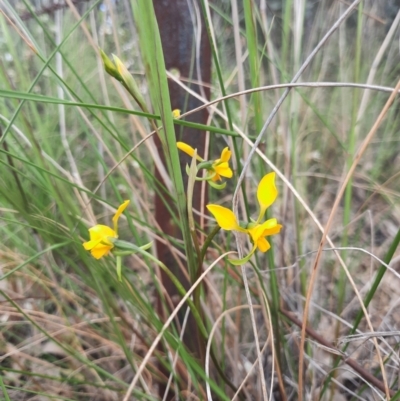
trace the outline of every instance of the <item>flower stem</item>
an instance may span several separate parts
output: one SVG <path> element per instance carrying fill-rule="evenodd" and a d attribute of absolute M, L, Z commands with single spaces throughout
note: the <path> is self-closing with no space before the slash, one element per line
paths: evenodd
<path fill-rule="evenodd" d="M 201 253 L 197 235 L 196 232 L 195 222 L 193 214 L 193 195 L 197 172 L 196 160 L 197 152 L 195 149 L 194 152 L 189 171 L 187 190 L 187 204 L 189 228 L 190 232 L 197 256 L 197 269 L 194 273 L 194 276 L 190 276 L 192 286 L 201 275 L 202 265 Z M 198 313 L 203 324 L 204 324 L 204 317 L 200 302 L 201 287 L 200 283 L 195 289 L 193 295 L 194 305 Z M 200 358 L 203 365 L 205 361 L 205 345 L 204 341 L 199 341 L 199 348 Z M 201 339 L 201 334 L 199 331 L 199 327 L 196 327 L 199 340 Z"/>
<path fill-rule="evenodd" d="M 202 247 L 200 257 L 201 263 L 203 263 L 206 252 L 216 234 L 219 232 L 220 228 L 220 226 L 216 225 L 209 235 L 207 237 Z"/>

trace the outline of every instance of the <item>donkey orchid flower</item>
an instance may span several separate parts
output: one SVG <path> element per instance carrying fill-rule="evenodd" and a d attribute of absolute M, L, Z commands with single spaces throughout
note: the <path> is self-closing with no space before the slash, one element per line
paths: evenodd
<path fill-rule="evenodd" d="M 231 152 L 227 146 L 222 150 L 220 158 L 206 162 L 210 164 L 207 168 L 208 170 L 208 175 L 205 180 L 210 180 L 214 182 L 222 180 L 221 176 L 227 178 L 232 178 L 233 174 L 232 170 L 229 166 L 229 161 L 231 157 Z M 191 146 L 183 142 L 177 142 L 177 147 L 179 149 L 193 158 L 195 151 Z M 201 163 L 206 161 L 204 159 L 197 155 L 196 154 L 196 159 Z"/>
<path fill-rule="evenodd" d="M 131 202 L 128 200 L 122 203 L 117 210 L 112 220 L 113 222 L 113 229 L 105 225 L 98 224 L 93 227 L 89 229 L 90 240 L 83 243 L 83 247 L 90 252 L 94 258 L 99 259 L 108 254 L 114 246 L 113 242 L 109 239 L 114 239 L 118 238 L 118 219 L 129 204 Z"/>
<path fill-rule="evenodd" d="M 229 260 L 234 264 L 242 264 L 248 261 L 253 254 L 257 249 L 262 252 L 267 252 L 270 248 L 270 244 L 266 237 L 279 233 L 283 225 L 278 224 L 276 218 L 269 219 L 262 223 L 260 223 L 267 209 L 275 201 L 278 194 L 275 184 L 275 173 L 269 173 L 263 177 L 258 186 L 257 195 L 260 211 L 257 221 L 248 222 L 247 224 L 240 224 L 231 210 L 220 205 L 208 204 L 207 208 L 217 221 L 217 224 L 223 229 L 229 231 L 237 231 L 248 234 L 253 245 L 250 252 L 245 258 L 238 260 Z"/>

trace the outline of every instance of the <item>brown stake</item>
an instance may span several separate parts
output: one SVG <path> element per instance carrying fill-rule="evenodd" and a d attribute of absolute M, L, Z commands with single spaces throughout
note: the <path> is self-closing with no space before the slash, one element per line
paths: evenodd
<path fill-rule="evenodd" d="M 196 0 L 188 2 L 187 0 L 156 0 L 154 6 L 162 43 L 166 69 L 178 74 L 192 90 L 209 99 L 210 95 L 209 85 L 211 78 L 211 51 L 203 19 L 197 12 L 199 8 Z M 164 188 L 164 183 L 157 169 L 155 173 L 156 178 L 161 184 L 159 188 L 161 195 L 155 194 L 155 217 L 163 233 L 178 238 L 182 238 L 180 229 L 174 222 L 169 211 L 162 198 L 166 199 L 173 213 L 173 205 L 174 201 Z M 200 101 L 190 95 L 174 82 L 169 81 L 169 87 L 172 109 L 179 109 L 183 112 L 193 109 L 202 105 Z M 205 147 L 205 133 L 201 131 L 191 128 L 175 126 L 177 139 L 182 141 L 197 149 L 198 154 L 204 155 Z M 179 279 L 185 287 L 189 287 L 188 280 L 180 269 L 169 247 L 158 240 L 156 244 L 158 257 Z M 194 319 L 190 317 L 184 338 L 184 343 L 194 355 L 199 356 L 199 346 L 201 339 L 197 338 Z M 203 213 L 207 197 L 201 203 L 201 185 L 197 183 L 194 190 L 193 208 Z M 162 272 L 162 282 L 170 298 L 175 301 L 178 296 L 178 292 L 168 277 Z M 186 120 L 197 123 L 207 124 L 208 110 L 204 109 L 189 116 Z M 185 172 L 185 166 L 190 161 L 188 157 L 182 154 L 181 165 L 185 183 L 187 184 L 187 176 Z M 161 157 L 165 165 L 160 139 L 156 138 L 156 144 Z M 158 303 L 158 311 L 163 317 L 163 307 L 160 297 Z M 159 390 L 160 396 L 164 396 L 165 386 L 161 385 Z M 196 55 L 196 44 L 199 39 L 200 44 Z M 198 82 L 204 82 L 206 86 L 200 86 Z M 192 4 L 192 10 L 188 7 Z"/>

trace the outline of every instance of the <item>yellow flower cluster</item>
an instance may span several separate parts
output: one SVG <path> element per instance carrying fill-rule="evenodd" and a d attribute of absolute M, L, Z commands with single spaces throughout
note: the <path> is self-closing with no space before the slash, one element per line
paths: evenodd
<path fill-rule="evenodd" d="M 274 217 L 263 222 L 266 210 L 276 200 L 278 193 L 275 184 L 275 173 L 269 173 L 263 177 L 258 186 L 257 197 L 260 209 L 258 218 L 245 223 L 238 221 L 233 211 L 220 205 L 212 204 L 207 205 L 207 209 L 215 218 L 219 226 L 224 230 L 241 232 L 248 235 L 253 245 L 249 254 L 243 259 L 230 261 L 235 264 L 242 264 L 248 261 L 257 249 L 262 252 L 268 251 L 271 246 L 266 237 L 279 233 L 282 227 Z M 109 254 L 112 250 L 117 259 L 117 273 L 121 281 L 121 256 L 149 249 L 151 243 L 138 247 L 125 241 L 118 240 L 118 221 L 121 215 L 129 204 L 128 200 L 120 205 L 113 218 L 113 228 L 99 224 L 89 229 L 90 240 L 83 243 L 83 247 L 90 252 L 94 258 L 99 259 Z M 218 184 L 224 178 L 232 178 L 233 172 L 229 164 L 233 152 L 226 146 L 222 151 L 220 157 L 214 160 L 205 160 L 197 154 L 197 150 L 183 142 L 177 142 L 177 148 L 192 158 L 192 166 L 187 168 L 188 173 L 191 193 L 188 193 L 188 200 L 193 198 L 194 181 L 207 181 L 209 185 L 219 190 L 226 186 L 225 182 Z M 127 90 L 134 98 L 143 111 L 147 112 L 147 106 L 132 75 L 118 57 L 114 55 L 112 61 L 101 49 L 100 52 L 106 72 L 122 83 Z M 181 114 L 179 109 L 174 109 L 171 114 L 174 120 L 180 119 Z M 192 216 L 192 205 L 188 206 L 189 220 Z M 201 169 L 207 173 L 202 176 L 196 176 Z"/>
<path fill-rule="evenodd" d="M 210 180 L 213 182 L 219 181 L 223 178 L 220 177 L 231 178 L 234 174 L 229 166 L 229 161 L 231 157 L 231 152 L 227 146 L 223 150 L 219 159 L 214 160 L 210 162 L 211 164 L 208 170 L 208 175 L 205 179 Z M 191 146 L 183 142 L 177 142 L 178 149 L 189 155 L 192 159 L 196 151 Z M 197 155 L 196 154 L 196 159 L 200 162 L 204 162 L 204 159 Z"/>
<path fill-rule="evenodd" d="M 278 224 L 277 219 L 273 218 L 263 221 L 266 210 L 271 206 L 278 196 L 278 192 L 275 183 L 275 172 L 264 175 L 257 188 L 257 198 L 260 210 L 257 220 L 252 220 L 249 222 L 239 222 L 232 210 L 216 204 L 210 204 L 206 207 L 214 217 L 221 228 L 228 231 L 236 231 L 244 233 L 249 236 L 253 246 L 248 255 L 242 259 L 238 260 L 229 260 L 234 264 L 242 264 L 248 261 L 257 249 L 262 252 L 267 252 L 270 248 L 270 244 L 267 239 L 268 236 L 274 235 L 280 232 L 282 225 Z M 114 247 L 114 243 L 118 236 L 118 219 L 129 204 L 128 200 L 120 205 L 113 218 L 113 228 L 103 225 L 98 224 L 89 229 L 90 240 L 83 243 L 84 248 L 90 252 L 94 258 L 99 259 L 109 254 Z M 192 157 L 196 157 L 200 167 L 207 169 L 207 175 L 204 179 L 210 182 L 222 181 L 222 177 L 226 178 L 230 178 L 234 175 L 229 165 L 229 161 L 231 157 L 231 152 L 227 146 L 222 150 L 220 158 L 214 160 L 206 161 L 198 155 L 192 147 L 183 142 L 177 142 L 177 147 L 182 151 Z M 177 111 L 174 116 L 178 117 Z"/>
<path fill-rule="evenodd" d="M 276 218 L 269 219 L 261 223 L 267 208 L 276 200 L 278 193 L 275 184 L 275 173 L 269 173 L 263 177 L 258 186 L 257 193 L 257 197 L 260 208 L 260 211 L 257 220 L 240 225 L 233 212 L 229 209 L 219 205 L 211 204 L 207 205 L 207 208 L 217 221 L 218 225 L 223 229 L 228 231 L 232 230 L 246 233 L 250 238 L 253 244 L 253 248 L 245 258 L 231 262 L 235 264 L 241 264 L 248 261 L 257 248 L 262 252 L 267 252 L 270 248 L 270 244 L 265 237 L 279 233 L 283 225 L 278 224 Z"/>

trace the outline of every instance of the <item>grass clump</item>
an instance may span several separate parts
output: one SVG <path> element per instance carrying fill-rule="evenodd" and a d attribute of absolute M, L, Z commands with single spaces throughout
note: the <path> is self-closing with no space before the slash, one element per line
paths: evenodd
<path fill-rule="evenodd" d="M 286 400 L 397 399 L 399 388 L 397 368 L 399 219 L 399 124 L 396 108 L 398 88 L 397 35 L 400 13 L 387 13 L 373 1 L 341 3 L 299 1 L 189 2 L 194 50 L 187 55 L 193 74 L 185 77 L 166 69 L 164 58 L 166 32 L 159 30 L 152 2 L 141 0 L 113 3 L 94 1 L 41 10 L 25 0 L 17 3 L 5 1 L 1 16 L 0 123 L 0 231 L 0 295 L 2 323 L 0 330 L 0 392 L 4 400 L 47 399 L 77 400 L 234 399 Z M 212 82 L 196 82 L 194 73 L 205 62 L 213 63 Z M 177 81 L 183 89 L 181 112 L 177 112 L 169 94 Z M 204 152 L 180 137 L 191 128 L 206 146 Z M 210 42 L 210 58 L 197 50 L 200 36 Z M 203 123 L 191 119 L 205 108 L 207 112 Z M 187 107 L 194 96 L 200 108 Z M 158 201 L 166 210 L 160 221 Z M 179 46 L 184 40 L 179 36 L 171 39 Z"/>

